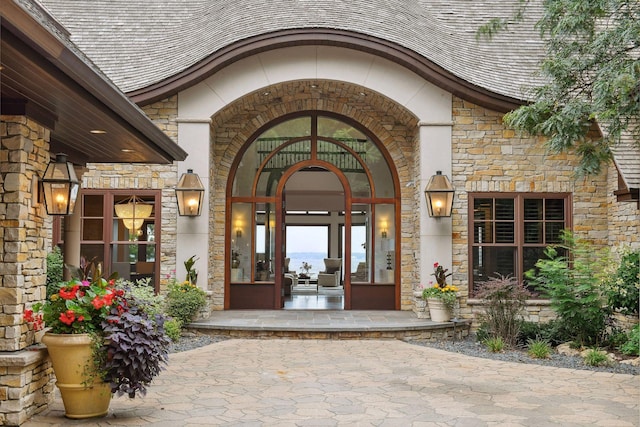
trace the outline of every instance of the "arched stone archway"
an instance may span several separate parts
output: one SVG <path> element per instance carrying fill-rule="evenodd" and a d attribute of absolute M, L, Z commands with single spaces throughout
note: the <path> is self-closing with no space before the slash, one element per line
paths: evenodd
<path fill-rule="evenodd" d="M 415 151 L 419 140 L 417 120 L 410 112 L 371 90 L 342 82 L 326 81 L 298 81 L 283 83 L 271 88 L 269 96 L 262 91 L 257 91 L 228 106 L 213 117 L 211 123 L 212 159 L 212 181 L 210 199 L 216 206 L 212 213 L 211 228 L 219 232 L 209 234 L 209 247 L 214 249 L 209 260 L 213 290 L 217 299 L 224 297 L 224 259 L 225 235 L 218 230 L 225 228 L 227 213 L 219 201 L 226 200 L 225 185 L 230 174 L 233 161 L 246 141 L 262 126 L 284 115 L 303 110 L 339 113 L 359 123 L 376 136 L 389 154 L 398 175 L 401 205 L 400 222 L 401 229 L 415 229 L 419 227 L 414 207 L 417 202 L 414 188 L 406 185 L 416 179 Z M 405 302 L 409 299 L 416 272 L 413 263 L 403 263 L 400 301 Z M 402 241 L 400 259 L 413 259 L 413 253 L 417 250 L 413 240 Z"/>

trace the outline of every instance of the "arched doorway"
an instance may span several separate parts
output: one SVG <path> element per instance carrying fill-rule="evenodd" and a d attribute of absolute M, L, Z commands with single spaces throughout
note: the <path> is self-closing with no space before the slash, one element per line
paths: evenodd
<path fill-rule="evenodd" d="M 309 239 L 310 246 L 323 262 L 316 270 L 319 283 L 321 270 L 326 273 L 331 262 L 324 259 L 339 259 L 340 268 L 336 275 L 335 287 L 344 289 L 344 309 L 399 309 L 399 261 L 395 256 L 399 248 L 399 232 L 398 219 L 400 214 L 398 179 L 389 155 L 376 138 L 362 126 L 342 116 L 326 112 L 303 112 L 283 117 L 262 127 L 243 146 L 233 163 L 227 186 L 225 308 L 282 308 L 289 289 L 285 285 L 286 269 L 297 273 L 292 251 L 287 248 L 287 240 L 296 227 L 313 225 L 326 228 L 326 253 L 318 249 L 316 239 L 301 232 L 296 239 Z M 326 185 L 330 179 L 341 183 L 327 190 Z"/>

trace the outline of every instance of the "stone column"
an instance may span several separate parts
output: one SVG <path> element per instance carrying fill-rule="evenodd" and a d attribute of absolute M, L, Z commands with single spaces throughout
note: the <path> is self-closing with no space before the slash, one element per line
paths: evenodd
<path fill-rule="evenodd" d="M 50 363 L 46 358 L 46 350 L 23 351 L 34 342 L 34 334 L 23 320 L 23 313 L 26 307 L 46 297 L 46 254 L 50 247 L 51 221 L 47 218 L 44 206 L 37 206 L 33 185 L 43 174 L 49 161 L 49 131 L 26 117 L 22 116 L 0 116 L 0 302 L 0 425 L 19 425 L 32 415 L 44 409 L 54 398 Z"/>

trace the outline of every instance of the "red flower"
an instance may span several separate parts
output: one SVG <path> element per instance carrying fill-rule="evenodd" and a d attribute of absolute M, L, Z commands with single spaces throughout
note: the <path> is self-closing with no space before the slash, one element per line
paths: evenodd
<path fill-rule="evenodd" d="M 27 309 L 26 311 L 25 309 L 23 316 L 25 321 L 29 322 L 30 323 L 35 321 L 35 319 L 33 315 L 33 310 L 29 309 Z"/>
<path fill-rule="evenodd" d="M 105 300 L 105 305 L 109 305 L 109 306 L 113 303 L 113 299 L 115 295 L 112 293 L 107 293 L 103 298 L 104 302 Z"/>
<path fill-rule="evenodd" d="M 92 301 L 92 303 L 93 307 L 97 310 L 101 309 L 105 304 L 106 303 L 104 299 L 98 296 L 96 296 Z"/>
<path fill-rule="evenodd" d="M 74 321 L 75 319 L 75 313 L 71 310 L 67 310 L 66 312 L 60 313 L 60 315 L 59 320 L 63 323 L 70 326 Z"/>
<path fill-rule="evenodd" d="M 79 286 L 78 285 L 74 285 L 70 290 L 67 288 L 62 288 L 60 289 L 59 294 L 62 298 L 66 300 L 70 300 L 74 299 L 79 288 Z"/>
<path fill-rule="evenodd" d="M 437 263 L 436 261 L 434 264 L 434 269 L 437 269 L 439 265 L 438 261 Z"/>

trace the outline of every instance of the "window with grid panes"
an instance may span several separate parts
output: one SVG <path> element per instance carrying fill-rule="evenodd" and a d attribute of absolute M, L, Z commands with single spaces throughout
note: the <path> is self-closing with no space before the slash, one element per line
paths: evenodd
<path fill-rule="evenodd" d="M 516 277 L 521 283 L 525 272 L 535 267 L 536 261 L 544 256 L 543 252 L 546 246 L 560 242 L 561 230 L 570 228 L 569 201 L 569 194 L 511 193 L 507 194 L 473 193 L 469 195 L 469 214 L 471 231 L 470 236 L 470 289 L 472 296 L 482 282 L 499 275 Z"/>

